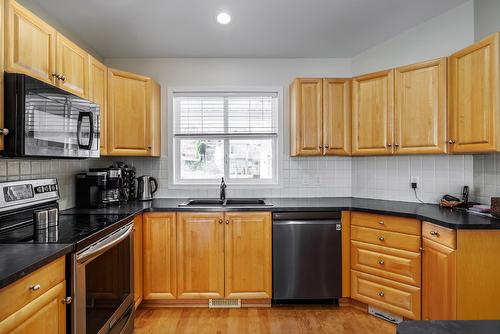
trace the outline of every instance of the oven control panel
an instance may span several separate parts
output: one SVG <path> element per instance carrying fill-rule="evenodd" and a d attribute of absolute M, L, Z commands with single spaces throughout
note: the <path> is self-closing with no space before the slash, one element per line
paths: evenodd
<path fill-rule="evenodd" d="M 30 206 L 46 202 L 55 201 L 59 200 L 59 190 L 57 182 L 57 179 L 36 179 L 34 180 L 30 180 L 12 181 L 0 183 L 0 212 L 9 210 L 22 208 L 26 206 Z"/>

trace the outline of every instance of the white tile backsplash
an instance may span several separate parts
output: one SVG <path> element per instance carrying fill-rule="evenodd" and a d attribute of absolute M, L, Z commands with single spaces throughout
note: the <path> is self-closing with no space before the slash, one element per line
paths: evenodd
<path fill-rule="evenodd" d="M 426 203 L 437 203 L 444 193 L 456 196 L 461 196 L 462 186 L 469 185 L 471 189 L 474 181 L 473 170 L 473 158 L 469 155 L 456 155 L 452 156 L 444 155 L 426 156 L 418 155 L 416 156 L 361 157 L 352 157 L 352 183 L 351 194 L 356 197 L 419 202 L 410 186 L 410 177 L 418 177 L 420 181 L 417 190 L 417 196 Z"/>
<path fill-rule="evenodd" d="M 473 188 L 474 200 L 483 204 L 491 204 L 491 197 L 500 197 L 500 153 L 493 153 L 495 154 L 479 155 L 474 155 L 473 160 L 473 182 L 474 186 Z"/>

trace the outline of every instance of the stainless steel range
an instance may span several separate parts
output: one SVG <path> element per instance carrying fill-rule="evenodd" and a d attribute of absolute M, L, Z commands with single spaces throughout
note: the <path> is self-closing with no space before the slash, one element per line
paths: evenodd
<path fill-rule="evenodd" d="M 132 333 L 134 320 L 133 283 L 133 231 L 132 218 L 126 215 L 58 215 L 58 203 L 59 195 L 57 179 L 41 179 L 0 183 L 0 243 L 50 243 L 73 244 L 74 251 L 67 260 L 67 291 L 72 293 L 66 300 L 71 318 L 67 332 L 76 334 L 91 333 Z"/>

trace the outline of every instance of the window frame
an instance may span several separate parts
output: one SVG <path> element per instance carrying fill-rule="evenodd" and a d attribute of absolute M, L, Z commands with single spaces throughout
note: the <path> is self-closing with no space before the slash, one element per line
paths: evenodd
<path fill-rule="evenodd" d="M 184 180 L 180 179 L 180 140 L 184 139 L 207 138 L 220 139 L 224 141 L 224 174 L 225 182 L 233 188 L 238 189 L 278 187 L 282 186 L 280 181 L 282 154 L 283 128 L 282 124 L 283 112 L 283 92 L 282 87 L 257 86 L 259 87 L 218 87 L 176 87 L 168 88 L 167 93 L 168 109 L 168 149 L 167 156 L 171 155 L 169 160 L 168 179 L 168 188 L 174 189 L 213 188 L 220 184 L 220 179 L 196 179 Z M 238 135 L 217 134 L 182 136 L 174 136 L 174 97 L 176 93 L 185 93 L 200 94 L 206 93 L 210 94 L 247 93 L 259 92 L 268 93 L 275 93 L 277 97 L 277 133 L 275 136 L 258 134 L 254 135 Z M 229 177 L 229 141 L 232 139 L 269 139 L 272 138 L 274 142 L 272 146 L 273 160 L 273 177 L 270 179 L 235 179 Z"/>

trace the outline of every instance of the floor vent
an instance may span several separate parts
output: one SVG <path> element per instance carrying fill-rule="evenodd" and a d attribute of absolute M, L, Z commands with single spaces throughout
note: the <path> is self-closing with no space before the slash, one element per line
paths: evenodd
<path fill-rule="evenodd" d="M 209 299 L 209 308 L 241 308 L 241 299 Z"/>
<path fill-rule="evenodd" d="M 394 324 L 398 324 L 402 322 L 403 318 L 400 316 L 395 315 L 389 312 L 381 310 L 369 305 L 368 308 L 368 313 L 373 315 L 377 317 L 390 322 Z"/>

